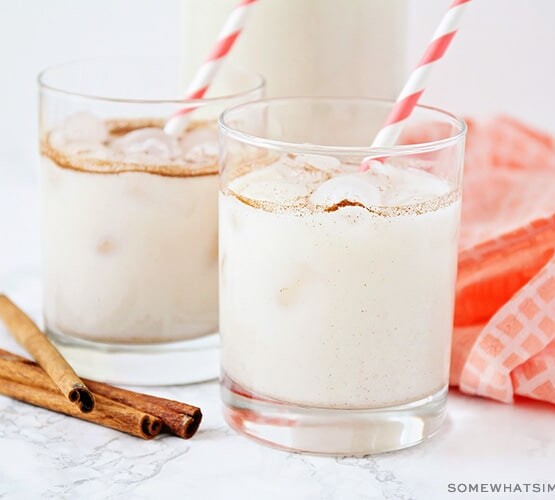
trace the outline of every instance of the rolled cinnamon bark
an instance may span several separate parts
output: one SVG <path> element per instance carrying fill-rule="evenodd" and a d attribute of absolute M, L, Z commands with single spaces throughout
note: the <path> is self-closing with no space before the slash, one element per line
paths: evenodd
<path fill-rule="evenodd" d="M 136 409 L 129 407 L 100 396 L 96 397 L 96 405 L 94 411 L 84 414 L 77 406 L 70 402 L 57 390 L 50 390 L 37 386 L 22 383 L 0 377 L 0 393 L 15 399 L 43 408 L 61 413 L 120 431 L 145 439 L 152 439 L 162 431 L 162 423 L 160 419 Z"/>
<path fill-rule="evenodd" d="M 56 391 L 57 387 L 52 380 L 46 373 L 46 372 L 35 363 L 31 361 L 13 354 L 6 351 L 0 350 L 0 377 L 15 382 L 51 391 Z"/>
<path fill-rule="evenodd" d="M 50 377 L 59 390 L 69 401 L 77 406 L 84 413 L 93 411 L 95 403 L 94 396 L 55 347 L 30 318 L 5 295 L 0 294 L 0 317 L 12 335 L 31 355 Z"/>
<path fill-rule="evenodd" d="M 102 383 L 84 379 L 88 387 L 96 394 L 124 404 L 129 405 L 156 416 L 160 418 L 168 431 L 187 440 L 194 435 L 198 429 L 201 422 L 202 416 L 200 408 L 175 401 L 135 392 L 130 391 Z"/>
<path fill-rule="evenodd" d="M 166 430 L 180 437 L 187 439 L 193 436 L 198 429 L 202 418 L 202 414 L 199 408 L 179 402 L 135 392 L 111 386 L 106 384 L 85 379 L 85 383 L 93 392 L 97 400 L 101 397 L 133 408 L 155 417 L 159 418 Z M 2 379 L 53 391 L 55 387 L 52 381 L 40 367 L 35 363 L 22 357 L 0 349 L 0 384 Z"/>

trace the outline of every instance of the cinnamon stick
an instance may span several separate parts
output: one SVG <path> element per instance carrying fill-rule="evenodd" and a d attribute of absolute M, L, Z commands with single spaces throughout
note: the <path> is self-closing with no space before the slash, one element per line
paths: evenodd
<path fill-rule="evenodd" d="M 61 413 L 120 431 L 145 439 L 151 439 L 160 433 L 162 426 L 161 420 L 141 411 L 110 400 L 101 396 L 97 397 L 94 411 L 84 414 L 77 406 L 70 402 L 57 390 L 51 390 L 18 382 L 0 377 L 0 393 L 15 399 L 40 407 Z"/>
<path fill-rule="evenodd" d="M 179 402 L 135 392 L 111 386 L 106 384 L 85 379 L 85 383 L 93 392 L 97 400 L 101 397 L 144 412 L 160 419 L 165 430 L 185 439 L 192 437 L 198 429 L 202 418 L 202 414 L 199 408 Z M 55 386 L 43 370 L 35 363 L 22 357 L 0 349 L 0 385 L 2 378 L 19 383 L 36 386 L 41 389 L 53 390 Z"/>
<path fill-rule="evenodd" d="M 159 417 L 162 421 L 166 430 L 184 439 L 188 439 L 194 435 L 198 429 L 201 422 L 202 416 L 200 408 L 183 403 L 140 393 L 137 393 L 106 384 L 85 379 L 87 386 L 97 395 L 101 395 L 115 401 L 128 405 L 130 405 L 143 411 Z"/>
<path fill-rule="evenodd" d="M 77 406 L 82 413 L 92 412 L 95 405 L 94 396 L 55 347 L 28 316 L 11 301 L 7 296 L 0 294 L 0 316 L 13 336 L 31 355 L 50 377 L 61 393 L 66 397 L 68 401 Z"/>

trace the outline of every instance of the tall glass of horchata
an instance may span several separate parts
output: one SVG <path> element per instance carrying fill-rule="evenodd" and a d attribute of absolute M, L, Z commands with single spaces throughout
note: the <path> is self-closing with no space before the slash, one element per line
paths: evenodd
<path fill-rule="evenodd" d="M 92 59 L 46 69 L 39 77 L 40 103 L 44 316 L 47 332 L 81 375 L 96 379 L 135 384 L 161 384 L 193 382 L 218 376 L 218 309 L 217 214 L 218 170 L 217 118 L 224 108 L 261 97 L 264 83 L 260 76 L 231 68 L 223 69 L 204 98 L 182 101 L 183 90 L 176 61 L 141 57 Z M 175 136 L 163 132 L 164 123 L 177 109 L 192 109 L 183 132 Z"/>
<path fill-rule="evenodd" d="M 220 121 L 221 155 L 220 228 L 220 329 L 222 337 L 222 394 L 225 416 L 230 426 L 264 443 L 281 448 L 315 453 L 360 455 L 408 447 L 435 433 L 444 419 L 447 392 L 455 284 L 465 124 L 448 113 L 428 107 L 415 108 L 399 145 L 386 148 L 368 148 L 393 103 L 385 101 L 350 98 L 280 98 L 247 103 L 225 111 Z M 370 156 L 368 171 L 361 170 L 361 162 Z"/>

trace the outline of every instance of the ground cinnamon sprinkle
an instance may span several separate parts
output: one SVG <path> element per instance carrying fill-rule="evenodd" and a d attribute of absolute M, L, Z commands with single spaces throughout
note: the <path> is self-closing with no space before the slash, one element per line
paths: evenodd
<path fill-rule="evenodd" d="M 413 204 L 397 206 L 366 206 L 361 202 L 345 199 L 333 205 L 329 206 L 314 205 L 310 201 L 310 195 L 301 198 L 297 201 L 293 203 L 281 203 L 262 200 L 255 200 L 237 193 L 229 189 L 223 189 L 224 194 L 229 195 L 234 197 L 246 205 L 269 212 L 280 213 L 287 213 L 300 216 L 310 213 L 331 213 L 336 212 L 342 208 L 351 207 L 357 207 L 362 208 L 373 215 L 385 217 L 393 217 L 409 215 L 420 215 L 438 210 L 454 203 L 460 199 L 460 191 L 457 190 L 435 199 Z"/>
<path fill-rule="evenodd" d="M 366 208 L 363 204 L 359 202 L 355 202 L 345 199 L 325 209 L 326 212 L 332 212 L 336 211 L 340 208 L 350 206 L 356 206 L 364 208 Z"/>
<path fill-rule="evenodd" d="M 217 155 L 206 156 L 206 162 L 200 163 L 178 159 L 174 161 L 162 161 L 150 164 L 146 164 L 131 160 L 125 157 L 101 158 L 98 153 L 93 151 L 89 152 L 85 151 L 73 153 L 66 151 L 62 148 L 54 146 L 51 139 L 52 132 L 48 132 L 40 139 L 40 154 L 49 159 L 59 167 L 76 171 L 99 174 L 117 174 L 131 172 L 145 173 L 167 177 L 194 177 L 218 174 L 218 159 Z M 139 118 L 131 120 L 115 119 L 106 122 L 110 135 L 108 143 L 132 131 L 148 127 L 163 128 L 163 120 L 148 118 Z M 213 122 L 192 122 L 188 127 L 187 132 L 203 127 L 216 127 Z"/>

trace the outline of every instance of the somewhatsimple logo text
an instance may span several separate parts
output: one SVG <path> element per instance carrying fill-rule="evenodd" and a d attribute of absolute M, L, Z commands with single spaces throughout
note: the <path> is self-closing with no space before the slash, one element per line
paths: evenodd
<path fill-rule="evenodd" d="M 502 493 L 506 494 L 511 493 L 548 493 L 555 492 L 555 483 L 469 483 L 462 482 L 458 483 L 449 483 L 446 490 L 450 493 Z"/>

